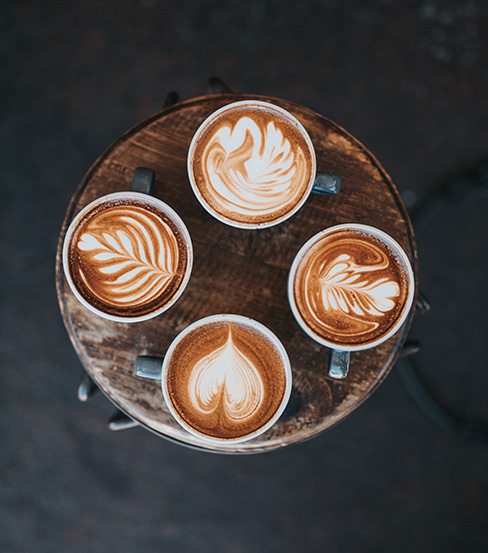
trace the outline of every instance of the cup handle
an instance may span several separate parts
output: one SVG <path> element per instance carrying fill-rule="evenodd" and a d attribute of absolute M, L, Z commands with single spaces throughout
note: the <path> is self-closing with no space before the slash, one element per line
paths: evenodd
<path fill-rule="evenodd" d="M 314 183 L 312 188 L 312 192 L 317 194 L 326 195 L 336 195 L 339 193 L 341 182 L 341 177 L 329 173 L 321 172 L 317 172 Z"/>
<path fill-rule="evenodd" d="M 153 191 L 153 187 L 155 175 L 154 171 L 152 169 L 145 167 L 137 167 L 134 172 L 132 182 L 131 191 L 135 192 L 139 192 L 147 194 L 152 195 Z"/>
<path fill-rule="evenodd" d="M 162 373 L 162 367 L 163 359 L 162 357 L 146 356 L 138 356 L 135 361 L 134 368 L 134 375 L 139 377 L 151 379 L 161 379 Z"/>
<path fill-rule="evenodd" d="M 350 352 L 346 351 L 330 350 L 329 367 L 329 377 L 337 379 L 342 379 L 346 378 L 349 369 L 350 359 Z"/>

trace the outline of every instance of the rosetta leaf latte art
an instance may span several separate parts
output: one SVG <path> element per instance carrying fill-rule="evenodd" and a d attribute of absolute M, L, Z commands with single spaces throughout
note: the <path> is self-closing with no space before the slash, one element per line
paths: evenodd
<path fill-rule="evenodd" d="M 189 396 L 194 406 L 204 414 L 220 412 L 232 421 L 243 421 L 252 416 L 260 406 L 264 392 L 263 384 L 258 371 L 254 366 L 251 360 L 242 353 L 233 341 L 231 328 L 229 328 L 229 335 L 224 345 L 208 354 L 197 362 L 193 368 L 188 385 Z"/>
<path fill-rule="evenodd" d="M 326 267 L 325 272 L 319 278 L 323 305 L 327 310 L 340 311 L 349 315 L 362 317 L 369 315 L 380 317 L 395 307 L 395 302 L 391 299 L 398 296 L 400 292 L 398 284 L 386 277 L 374 278 L 375 267 L 363 267 L 356 264 L 348 254 L 342 254 Z"/>
<path fill-rule="evenodd" d="M 109 233 L 93 229 L 86 232 L 81 236 L 78 245 L 81 255 L 89 262 L 91 269 L 96 275 L 96 280 L 92 277 L 89 283 L 84 274 L 85 283 L 93 293 L 112 304 L 123 306 L 135 306 L 147 303 L 158 297 L 175 275 L 177 245 L 175 237 L 169 228 L 161 221 L 158 226 L 151 219 L 140 214 L 121 217 L 121 224 L 119 229 Z"/>

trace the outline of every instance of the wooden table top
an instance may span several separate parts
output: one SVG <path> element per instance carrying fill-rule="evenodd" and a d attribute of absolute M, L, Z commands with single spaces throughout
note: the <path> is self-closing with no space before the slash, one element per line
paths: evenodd
<path fill-rule="evenodd" d="M 373 225 L 390 234 L 405 249 L 417 276 L 417 251 L 412 227 L 404 205 L 390 178 L 372 154 L 350 134 L 330 120 L 304 107 L 282 99 L 238 94 L 217 94 L 195 98 L 169 107 L 142 122 L 122 136 L 101 155 L 78 186 L 67 211 L 59 241 L 56 264 L 56 283 L 61 312 L 72 343 L 90 377 L 118 408 L 146 428 L 173 441 L 196 448 L 231 453 L 251 453 L 272 450 L 313 437 L 340 421 L 360 405 L 381 383 L 396 361 L 411 323 L 413 312 L 397 334 L 376 348 L 352 353 L 350 372 L 345 380 L 334 380 L 327 376 L 329 350 L 310 339 L 295 322 L 287 300 L 287 277 L 292 260 L 303 243 L 320 230 L 336 224 L 354 222 Z M 88 311 L 74 297 L 63 275 L 61 251 L 65 232 L 74 216 L 86 205 L 97 197 L 116 191 L 130 190 L 133 172 L 140 165 L 155 170 L 154 195 L 167 203 L 180 215 L 190 231 L 194 249 L 194 264 L 189 284 L 180 299 L 165 313 L 148 321 L 129 324 L 108 321 Z M 159 381 L 142 379 L 133 375 L 134 360 L 139 355 L 162 356 L 178 333 L 195 320 L 217 313 L 235 313 L 253 318 L 267 326 L 280 338 L 289 354 L 293 375 L 292 397 L 282 417 L 270 430 L 248 442 L 211 446 L 181 428 L 165 406 Z M 318 170 L 338 175 L 343 179 L 339 196 L 321 196 L 312 194 L 300 211 L 284 223 L 267 229 L 249 230 L 233 228 L 217 221 L 204 210 L 193 195 L 187 174 L 187 153 L 192 136 L 202 121 L 212 112 L 228 103 L 246 99 L 270 101 L 286 109 L 299 119 L 310 134 L 316 150 Z"/>

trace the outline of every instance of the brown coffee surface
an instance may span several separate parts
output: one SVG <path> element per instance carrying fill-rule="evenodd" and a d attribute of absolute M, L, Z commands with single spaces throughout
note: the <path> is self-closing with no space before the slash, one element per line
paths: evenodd
<path fill-rule="evenodd" d="M 218 321 L 205 324 L 192 330 L 182 338 L 173 351 L 167 367 L 166 379 L 167 393 L 174 408 L 182 420 L 196 431 L 209 437 L 223 440 L 240 438 L 249 435 L 266 425 L 282 404 L 286 388 L 286 374 L 282 358 L 276 346 L 261 332 L 250 325 L 227 321 Z"/>
<path fill-rule="evenodd" d="M 70 275 L 76 289 L 84 300 L 97 309 L 107 314 L 118 317 L 132 317 L 143 316 L 159 310 L 169 303 L 182 285 L 188 262 L 188 249 L 182 231 L 177 222 L 154 203 L 131 198 L 106 201 L 98 204 L 83 217 L 71 235 L 68 250 L 68 262 Z"/>
<path fill-rule="evenodd" d="M 315 176 L 315 155 L 309 142 L 297 124 L 271 105 L 250 104 L 237 106 L 222 113 L 211 120 L 194 145 L 190 166 L 196 188 L 201 199 L 213 213 L 224 219 L 247 225 L 269 224 L 278 222 L 299 207 L 309 193 Z"/>
<path fill-rule="evenodd" d="M 338 346 L 366 345 L 379 339 L 390 331 L 401 316 L 407 301 L 408 289 L 407 270 L 402 259 L 392 251 L 384 241 L 363 231 L 342 229 L 322 236 L 305 251 L 294 277 L 292 289 L 296 308 L 303 324 L 311 330 L 314 335 Z"/>

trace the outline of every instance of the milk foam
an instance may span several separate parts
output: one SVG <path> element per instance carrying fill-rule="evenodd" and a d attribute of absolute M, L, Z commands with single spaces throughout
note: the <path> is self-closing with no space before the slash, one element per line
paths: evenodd
<path fill-rule="evenodd" d="M 82 253 L 85 262 L 90 264 L 91 270 L 97 274 L 96 278 L 88 279 L 80 268 L 80 274 L 85 284 L 94 295 L 117 306 L 136 306 L 150 302 L 161 293 L 175 274 L 175 270 L 178 265 L 178 245 L 175 237 L 168 226 L 148 212 L 128 210 L 125 214 L 119 217 L 119 221 L 123 224 L 123 228 L 110 234 L 99 229 L 94 229 L 84 233 L 77 244 Z"/>
<path fill-rule="evenodd" d="M 250 117 L 242 117 L 233 128 L 227 126 L 220 129 L 208 143 L 204 151 L 204 171 L 212 192 L 224 211 L 234 212 L 242 216 L 258 216 L 270 213 L 293 202 L 297 193 L 296 179 L 299 173 L 304 174 L 304 156 L 302 151 L 296 148 L 292 150 L 290 142 L 271 121 L 265 128 L 259 127 Z"/>
<path fill-rule="evenodd" d="M 206 414 L 221 410 L 221 415 L 233 421 L 244 421 L 253 416 L 263 400 L 264 388 L 260 373 L 249 358 L 241 351 L 233 341 L 231 327 L 229 326 L 227 341 L 223 346 L 205 356 L 193 367 L 188 384 L 189 396 L 193 407 Z"/>
<path fill-rule="evenodd" d="M 400 294 L 400 289 L 398 283 L 386 277 L 377 277 L 378 271 L 388 269 L 389 261 L 379 249 L 376 253 L 380 261 L 373 266 L 360 266 L 353 261 L 350 255 L 343 254 L 329 262 L 322 263 L 317 259 L 315 263 L 321 263 L 321 271 L 317 274 L 311 269 L 304 277 L 304 285 L 307 291 L 305 295 L 306 304 L 317 326 L 322 326 L 338 336 L 353 334 L 359 335 L 376 330 L 380 325 L 380 320 L 395 307 L 395 300 Z M 330 323 L 330 313 L 334 313 L 336 320 L 348 318 L 347 330 L 338 325 Z"/>

